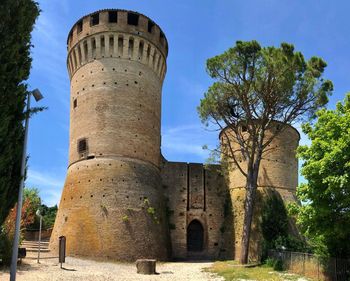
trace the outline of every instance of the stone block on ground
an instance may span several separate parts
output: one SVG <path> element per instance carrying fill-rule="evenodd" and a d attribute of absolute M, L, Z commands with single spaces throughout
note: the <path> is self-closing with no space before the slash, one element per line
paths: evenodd
<path fill-rule="evenodd" d="M 156 274 L 156 260 L 154 259 L 138 259 L 136 262 L 137 273 L 140 274 L 148 274 L 146 275 Z"/>

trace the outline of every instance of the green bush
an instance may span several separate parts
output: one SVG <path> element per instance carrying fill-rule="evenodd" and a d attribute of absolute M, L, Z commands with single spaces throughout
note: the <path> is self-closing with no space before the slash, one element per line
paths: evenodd
<path fill-rule="evenodd" d="M 276 260 L 272 258 L 268 258 L 265 260 L 265 264 L 270 267 L 274 267 L 274 265 L 276 261 Z"/>
<path fill-rule="evenodd" d="M 1 260 L 0 264 L 2 264 L 8 266 L 11 264 L 12 250 L 12 240 L 8 235 L 4 228 L 2 226 L 0 229 L 0 260 Z"/>
<path fill-rule="evenodd" d="M 273 269 L 276 271 L 283 271 L 284 269 L 283 261 L 281 259 L 277 259 L 277 261 L 276 259 L 273 265 Z"/>

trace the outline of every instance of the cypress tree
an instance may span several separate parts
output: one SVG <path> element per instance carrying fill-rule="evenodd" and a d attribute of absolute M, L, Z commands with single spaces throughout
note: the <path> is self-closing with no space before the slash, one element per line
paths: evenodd
<path fill-rule="evenodd" d="M 18 194 L 18 188 L 21 180 L 20 173 L 24 134 L 23 120 L 25 119 L 25 110 L 26 100 L 28 93 L 26 81 L 29 76 L 31 65 L 30 48 L 31 50 L 31 32 L 33 28 L 40 11 L 37 3 L 31 0 L 1 0 L 0 5 L 0 109 L 0 225 L 3 223 L 9 212 L 16 202 Z"/>

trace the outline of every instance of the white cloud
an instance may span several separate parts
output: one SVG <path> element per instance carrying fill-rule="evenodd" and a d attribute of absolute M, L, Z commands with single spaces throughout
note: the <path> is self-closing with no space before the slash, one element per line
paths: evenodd
<path fill-rule="evenodd" d="M 59 169 L 57 175 L 47 171 L 40 171 L 33 169 L 29 168 L 27 172 L 27 176 L 26 185 L 28 187 L 36 187 L 40 190 L 40 195 L 43 201 L 43 203 L 49 206 L 53 206 L 59 202 L 65 178 L 65 172 L 62 173 L 63 169 Z"/>
<path fill-rule="evenodd" d="M 202 149 L 203 145 L 214 146 L 217 139 L 217 132 L 212 133 L 204 130 L 204 129 L 201 125 L 187 124 L 185 125 L 181 125 L 174 127 L 164 128 L 162 135 L 162 151 L 167 160 L 172 161 L 184 161 L 188 162 L 197 161 L 204 162 L 208 156 L 209 152 Z"/>

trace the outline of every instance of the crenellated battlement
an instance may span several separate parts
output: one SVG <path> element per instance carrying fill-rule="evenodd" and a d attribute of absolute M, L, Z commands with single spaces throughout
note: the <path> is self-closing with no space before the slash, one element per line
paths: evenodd
<path fill-rule="evenodd" d="M 158 48 L 166 59 L 168 52 L 168 45 L 166 37 L 160 27 L 152 20 L 142 14 L 136 12 L 118 9 L 103 9 L 105 10 L 100 10 L 87 15 L 78 20 L 73 26 L 68 35 L 67 44 L 68 51 L 73 47 L 81 40 L 90 35 L 106 31 L 117 32 L 122 32 L 141 37 L 150 42 Z"/>
<path fill-rule="evenodd" d="M 70 78 L 71 78 L 78 69 L 88 63 L 98 59 L 109 58 L 116 58 L 137 61 L 145 65 L 148 65 L 157 75 L 163 81 L 166 71 L 166 58 L 159 48 L 150 41 L 138 35 L 122 32 L 117 32 L 101 30 L 101 31 L 83 37 L 72 46 L 69 50 L 67 60 L 67 66 Z"/>

